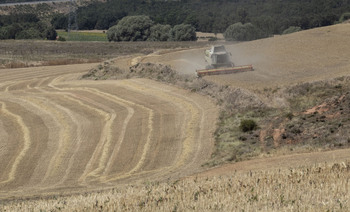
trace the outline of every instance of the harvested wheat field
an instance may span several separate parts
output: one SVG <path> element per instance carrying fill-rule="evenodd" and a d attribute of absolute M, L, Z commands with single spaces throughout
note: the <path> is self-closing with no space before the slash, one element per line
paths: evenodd
<path fill-rule="evenodd" d="M 340 76 L 349 75 L 350 71 L 350 38 L 350 23 L 346 23 L 336 25 L 308 30 L 286 35 L 273 37 L 249 42 L 245 42 L 231 45 L 226 45 L 227 50 L 232 53 L 232 58 L 235 65 L 241 65 L 252 64 L 256 71 L 236 74 L 209 76 L 204 78 L 219 84 L 230 85 L 236 87 L 246 88 L 251 90 L 263 88 L 289 85 L 304 82 L 332 78 Z M 152 62 L 159 61 L 170 65 L 176 69 L 181 73 L 194 74 L 196 69 L 201 69 L 205 68 L 204 53 L 204 48 L 200 49 L 181 52 L 170 53 L 144 58 L 144 61 L 148 61 Z"/>
<path fill-rule="evenodd" d="M 52 193 L 66 193 L 100 189 L 126 183 L 136 183 L 140 181 L 174 179 L 200 171 L 201 164 L 210 156 L 213 146 L 212 136 L 215 126 L 217 111 L 215 105 L 205 98 L 190 92 L 145 79 L 140 79 L 113 81 L 95 81 L 77 80 L 81 75 L 97 64 L 74 65 L 0 70 L 0 199 L 19 196 L 42 195 Z"/>

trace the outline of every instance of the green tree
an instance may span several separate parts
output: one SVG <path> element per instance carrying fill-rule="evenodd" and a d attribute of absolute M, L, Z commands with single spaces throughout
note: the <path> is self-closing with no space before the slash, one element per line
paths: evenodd
<path fill-rule="evenodd" d="M 7 32 L 6 27 L 0 27 L 0 40 L 7 39 Z"/>
<path fill-rule="evenodd" d="M 56 14 L 56 16 L 55 14 L 51 20 L 51 23 L 54 28 L 57 29 L 67 29 L 68 25 L 68 19 L 66 15 L 62 14 Z"/>
<path fill-rule="evenodd" d="M 3 37 L 3 39 L 15 39 L 17 34 L 23 30 L 22 26 L 16 23 L 14 24 L 2 27 L 1 29 L 2 33 L 1 33 Z"/>
<path fill-rule="evenodd" d="M 268 37 L 279 32 L 277 31 L 276 26 L 276 21 L 270 16 L 262 16 L 255 18 L 252 22 L 252 24 L 258 28 L 262 34 L 263 37 Z"/>
<path fill-rule="evenodd" d="M 343 13 L 340 18 L 339 21 L 341 23 L 345 21 L 350 19 L 350 12 L 345 12 L 347 13 Z"/>
<path fill-rule="evenodd" d="M 243 24 L 240 22 L 239 22 L 229 26 L 224 33 L 224 36 L 226 40 L 231 41 L 248 41 L 257 39 L 261 37 L 261 34 L 257 27 L 250 23 Z"/>
<path fill-rule="evenodd" d="M 143 41 L 147 40 L 150 34 L 150 29 L 153 24 L 153 21 L 147 16 L 128 16 L 121 19 L 117 25 L 113 26 L 108 30 L 107 35 L 109 41 Z"/>
<path fill-rule="evenodd" d="M 193 41 L 197 40 L 195 29 L 194 27 L 188 24 L 182 24 L 178 25 L 175 25 L 170 31 L 170 40 L 173 41 Z"/>
<path fill-rule="evenodd" d="M 170 25 L 166 25 L 156 24 L 150 28 L 150 35 L 148 39 L 150 41 L 168 41 L 170 36 L 171 27 Z"/>

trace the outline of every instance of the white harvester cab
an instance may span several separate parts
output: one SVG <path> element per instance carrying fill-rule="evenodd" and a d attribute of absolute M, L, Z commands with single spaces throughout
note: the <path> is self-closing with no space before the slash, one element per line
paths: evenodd
<path fill-rule="evenodd" d="M 205 60 L 208 64 L 209 65 L 205 68 L 209 69 L 221 67 L 233 67 L 234 65 L 231 59 L 231 53 L 228 53 L 223 45 L 215 45 L 217 46 L 212 46 L 211 49 L 206 50 L 205 53 Z"/>

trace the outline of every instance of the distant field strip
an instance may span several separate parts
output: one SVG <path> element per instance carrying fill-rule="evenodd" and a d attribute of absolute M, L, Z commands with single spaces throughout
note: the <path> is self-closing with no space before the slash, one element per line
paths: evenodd
<path fill-rule="evenodd" d="M 58 31 L 58 36 L 64 37 L 67 41 L 108 41 L 106 33 L 96 32 L 90 32 L 74 31 L 68 32 L 70 33 L 63 31 Z"/>
<path fill-rule="evenodd" d="M 128 183 L 133 183 L 157 180 L 176 179 L 199 171 L 205 160 L 209 158 L 213 147 L 212 135 L 214 130 L 217 113 L 215 105 L 205 98 L 190 92 L 145 79 L 140 79 L 117 81 L 94 81 L 78 80 L 79 76 L 94 65 L 92 64 L 0 70 L 0 199 L 5 199 L 11 196 L 29 196 L 41 194 L 81 192 Z"/>

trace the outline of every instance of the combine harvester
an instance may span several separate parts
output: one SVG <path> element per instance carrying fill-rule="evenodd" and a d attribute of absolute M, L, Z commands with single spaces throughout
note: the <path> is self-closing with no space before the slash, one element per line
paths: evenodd
<path fill-rule="evenodd" d="M 251 65 L 239 66 L 234 66 L 234 64 L 231 60 L 231 53 L 228 53 L 223 45 L 219 45 L 215 46 L 212 46 L 212 48 L 208 50 L 205 51 L 205 60 L 209 65 L 204 69 L 200 70 L 196 70 L 197 76 L 198 77 L 200 77 L 210 75 L 214 75 L 227 74 L 243 72 L 248 71 L 253 71 L 253 66 Z"/>

